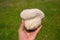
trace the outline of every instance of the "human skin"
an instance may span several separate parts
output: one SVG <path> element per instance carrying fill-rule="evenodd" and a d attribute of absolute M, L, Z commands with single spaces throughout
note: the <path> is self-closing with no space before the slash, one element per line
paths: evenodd
<path fill-rule="evenodd" d="M 24 25 L 25 27 L 25 23 L 23 19 L 22 21 L 18 31 L 19 40 L 35 40 L 36 37 L 38 33 L 42 26 L 43 25 L 39 25 L 39 26 L 36 30 L 32 31 L 29 31 L 25 30 Z"/>

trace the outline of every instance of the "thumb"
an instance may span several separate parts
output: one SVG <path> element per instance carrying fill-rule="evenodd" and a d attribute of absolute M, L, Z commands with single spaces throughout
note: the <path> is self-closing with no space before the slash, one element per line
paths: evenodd
<path fill-rule="evenodd" d="M 42 27 L 42 25 L 40 25 L 35 32 L 36 36 L 37 34 Z"/>

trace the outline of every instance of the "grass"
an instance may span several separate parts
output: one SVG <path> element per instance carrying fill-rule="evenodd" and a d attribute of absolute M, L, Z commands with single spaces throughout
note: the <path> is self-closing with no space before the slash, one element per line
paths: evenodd
<path fill-rule="evenodd" d="M 42 28 L 39 32 L 36 38 L 36 40 L 60 40 L 60 0 L 0 0 L 0 40 L 18 40 L 18 29 L 21 22 L 21 20 L 20 15 L 19 15 L 22 10 L 30 8 L 36 8 L 40 9 L 45 13 L 45 17 L 42 22 L 43 27 Z"/>

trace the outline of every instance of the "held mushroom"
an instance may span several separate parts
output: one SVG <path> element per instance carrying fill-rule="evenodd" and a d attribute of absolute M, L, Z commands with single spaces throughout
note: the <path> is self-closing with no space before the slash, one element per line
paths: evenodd
<path fill-rule="evenodd" d="M 41 26 L 41 22 L 42 20 L 45 16 L 43 12 L 41 10 L 37 9 L 27 9 L 23 10 L 20 14 L 20 16 L 24 21 L 25 19 L 25 28 L 28 30 L 32 30 L 36 29 L 40 24 Z"/>

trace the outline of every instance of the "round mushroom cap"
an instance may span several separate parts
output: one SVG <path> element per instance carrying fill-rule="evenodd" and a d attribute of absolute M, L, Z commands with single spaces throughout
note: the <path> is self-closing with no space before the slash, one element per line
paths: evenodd
<path fill-rule="evenodd" d="M 23 10 L 20 15 L 22 19 L 30 19 L 35 17 L 38 16 L 42 19 L 43 17 L 44 19 L 44 14 L 41 10 L 37 9 L 25 9 L 27 10 Z"/>

